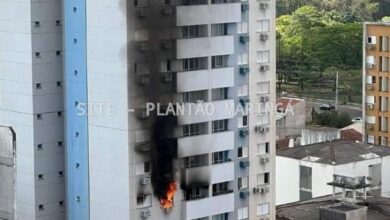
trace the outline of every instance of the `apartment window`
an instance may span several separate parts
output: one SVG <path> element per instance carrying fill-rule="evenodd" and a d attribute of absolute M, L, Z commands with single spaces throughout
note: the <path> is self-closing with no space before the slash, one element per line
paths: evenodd
<path fill-rule="evenodd" d="M 186 71 L 198 70 L 203 69 L 207 67 L 207 57 L 202 57 L 204 58 L 195 58 L 183 59 L 183 70 Z"/>
<path fill-rule="evenodd" d="M 247 176 L 243 177 L 238 178 L 238 189 L 243 189 L 248 188 L 249 177 Z"/>
<path fill-rule="evenodd" d="M 57 81 L 56 83 L 57 87 L 62 87 L 62 82 L 61 81 Z"/>
<path fill-rule="evenodd" d="M 182 0 L 182 4 L 185 5 L 197 5 L 208 4 L 208 0 Z"/>
<path fill-rule="evenodd" d="M 240 220 L 245 220 L 249 219 L 248 212 L 248 207 L 244 207 L 237 210 L 237 219 Z"/>
<path fill-rule="evenodd" d="M 269 147 L 270 143 L 268 142 L 264 143 L 257 144 L 257 153 L 258 155 L 269 154 Z"/>
<path fill-rule="evenodd" d="M 38 150 L 42 150 L 43 149 L 43 145 L 42 144 L 38 144 L 37 147 Z"/>
<path fill-rule="evenodd" d="M 259 216 L 268 215 L 270 211 L 270 204 L 268 203 L 260 203 L 262 204 L 258 204 L 257 207 L 257 215 Z"/>
<path fill-rule="evenodd" d="M 203 123 L 199 123 L 184 125 L 183 128 L 183 136 L 193 136 L 197 135 L 206 134 L 208 129 L 207 122 Z"/>
<path fill-rule="evenodd" d="M 36 58 L 40 58 L 41 57 L 41 53 L 40 52 L 36 52 L 35 55 Z"/>
<path fill-rule="evenodd" d="M 267 171 L 267 173 L 258 174 L 257 177 L 257 179 L 258 185 L 269 184 L 270 182 L 270 175 Z"/>
<path fill-rule="evenodd" d="M 61 56 L 61 51 L 59 50 L 56 51 L 56 56 Z"/>
<path fill-rule="evenodd" d="M 167 59 L 169 60 L 165 60 L 161 61 L 160 66 L 160 72 L 170 72 L 171 70 L 171 60 Z"/>
<path fill-rule="evenodd" d="M 208 215 L 207 217 L 205 217 L 194 219 L 192 220 L 209 220 L 209 219 Z"/>
<path fill-rule="evenodd" d="M 229 151 L 221 151 L 219 152 L 214 152 L 212 155 L 212 164 L 216 164 L 223 163 L 230 161 L 229 156 Z"/>
<path fill-rule="evenodd" d="M 211 27 L 211 36 L 221 36 L 228 35 L 228 24 L 224 23 L 225 24 L 212 24 Z"/>
<path fill-rule="evenodd" d="M 183 93 L 183 102 L 186 103 L 190 103 L 207 102 L 208 100 L 208 90 L 202 90 L 200 91 L 194 91 Z"/>
<path fill-rule="evenodd" d="M 218 56 L 212 56 L 212 68 L 221 68 L 228 67 L 228 55 L 222 55 Z"/>
<path fill-rule="evenodd" d="M 56 26 L 61 26 L 61 21 L 60 20 L 56 20 L 55 23 Z"/>
<path fill-rule="evenodd" d="M 258 32 L 269 32 L 270 30 L 270 20 L 258 20 L 257 23 L 258 27 L 257 31 L 258 29 Z"/>
<path fill-rule="evenodd" d="M 238 117 L 237 116 L 238 122 L 238 126 L 239 128 L 243 127 L 247 127 L 248 125 L 248 116 L 246 115 Z"/>
<path fill-rule="evenodd" d="M 35 21 L 34 24 L 35 27 L 38 28 L 40 27 L 40 22 L 39 21 Z"/>
<path fill-rule="evenodd" d="M 238 158 L 247 158 L 248 156 L 248 147 L 246 146 L 240 146 L 242 147 L 238 147 Z"/>
<path fill-rule="evenodd" d="M 59 147 L 63 147 L 63 142 L 62 141 L 58 141 L 57 146 Z"/>
<path fill-rule="evenodd" d="M 213 121 L 212 124 L 212 129 L 213 133 L 221 132 L 229 130 L 228 129 L 228 121 L 226 118 L 225 120 L 221 120 Z"/>
<path fill-rule="evenodd" d="M 241 65 L 246 64 L 248 64 L 248 59 L 249 61 L 248 57 L 248 53 L 241 53 L 243 54 L 239 54 L 237 57 L 237 64 Z"/>
<path fill-rule="evenodd" d="M 202 155 L 197 155 L 184 158 L 184 164 L 185 168 L 190 168 L 203 166 L 207 166 L 208 164 L 209 157 L 208 154 L 204 154 Z"/>
<path fill-rule="evenodd" d="M 36 115 L 37 120 L 42 120 L 42 115 L 41 114 L 37 114 L 37 117 Z"/>
<path fill-rule="evenodd" d="M 237 23 L 237 32 L 241 34 L 248 33 L 248 22 L 240 22 L 242 23 Z"/>
<path fill-rule="evenodd" d="M 228 218 L 229 214 L 227 213 L 222 213 L 224 214 L 220 214 L 212 216 L 212 220 L 228 220 Z"/>
<path fill-rule="evenodd" d="M 45 209 L 44 204 L 39 204 L 38 206 L 38 210 L 41 211 L 43 211 Z"/>
<path fill-rule="evenodd" d="M 238 96 L 248 96 L 249 94 L 249 85 L 247 84 L 241 84 L 243 85 L 239 85 L 237 89 L 238 89 Z"/>
<path fill-rule="evenodd" d="M 258 51 L 257 54 L 257 63 L 269 63 L 270 61 L 270 51 L 268 50 L 264 51 Z"/>
<path fill-rule="evenodd" d="M 36 85 L 36 89 L 42 89 L 42 84 L 41 83 L 37 83 Z"/>
<path fill-rule="evenodd" d="M 270 82 L 268 81 L 266 82 L 258 82 L 257 85 L 257 94 L 269 94 L 270 92 Z"/>
<path fill-rule="evenodd" d="M 228 193 L 232 191 L 229 188 L 229 182 L 223 182 L 221 183 L 213 184 L 212 186 L 212 190 L 213 194 L 211 195 L 215 196 Z"/>
<path fill-rule="evenodd" d="M 137 195 L 136 202 L 137 204 L 137 208 L 150 207 L 152 204 L 152 196 L 149 194 L 140 194 L 142 195 Z"/>
<path fill-rule="evenodd" d="M 206 37 L 207 35 L 207 25 L 195 25 L 191 26 L 186 26 L 182 27 L 182 38 L 191 38 Z"/>
<path fill-rule="evenodd" d="M 257 115 L 257 120 L 259 125 L 265 125 L 270 124 L 270 117 L 269 113 L 265 113 Z"/>
<path fill-rule="evenodd" d="M 136 164 L 136 175 L 142 175 L 146 173 L 149 173 L 150 171 L 150 162 L 142 162 L 144 163 L 140 163 Z"/>
<path fill-rule="evenodd" d="M 63 113 L 61 112 L 57 112 L 57 117 L 60 117 L 60 119 L 63 115 Z"/>
<path fill-rule="evenodd" d="M 213 89 L 212 92 L 212 101 L 216 101 L 225 100 L 228 98 L 228 88 L 220 88 L 216 89 Z"/>
<path fill-rule="evenodd" d="M 43 180 L 44 178 L 44 174 L 38 174 L 38 180 Z"/>
<path fill-rule="evenodd" d="M 203 198 L 205 198 L 209 196 L 209 187 L 207 186 L 201 186 L 203 187 L 199 187 L 191 188 L 185 191 L 185 196 L 186 200 L 193 200 Z"/>

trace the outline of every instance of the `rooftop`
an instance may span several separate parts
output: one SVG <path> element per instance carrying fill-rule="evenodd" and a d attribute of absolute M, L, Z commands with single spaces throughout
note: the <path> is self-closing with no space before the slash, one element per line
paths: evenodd
<path fill-rule="evenodd" d="M 278 111 L 280 109 L 285 110 L 289 104 L 290 105 L 292 106 L 300 102 L 304 102 L 306 100 L 296 98 L 280 97 L 282 98 L 278 98 L 276 102 L 278 107 Z"/>
<path fill-rule="evenodd" d="M 299 202 L 298 202 L 277 206 L 276 211 L 276 220 L 320 220 L 320 207 L 328 206 L 333 204 L 340 203 L 339 201 L 332 201 L 332 196 L 327 196 Z M 371 197 L 367 199 L 366 204 L 360 204 L 368 207 L 367 214 L 367 220 L 386 220 L 390 219 L 390 199 L 381 197 Z"/>
<path fill-rule="evenodd" d="M 373 146 L 368 144 L 346 140 L 335 140 L 331 142 L 326 142 L 318 143 L 290 148 L 277 150 L 277 156 L 287 157 L 299 160 L 305 160 L 307 159 L 313 162 L 325 164 L 343 164 L 377 158 L 386 156 L 390 156 L 390 148 L 381 146 Z"/>

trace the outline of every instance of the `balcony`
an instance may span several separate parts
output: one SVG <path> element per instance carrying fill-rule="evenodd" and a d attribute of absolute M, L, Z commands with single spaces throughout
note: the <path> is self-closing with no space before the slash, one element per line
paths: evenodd
<path fill-rule="evenodd" d="M 185 215 L 184 219 L 188 220 L 200 218 L 208 216 L 212 216 L 217 214 L 230 212 L 234 211 L 234 193 L 230 193 L 226 194 L 220 195 L 202 199 L 190 201 L 184 201 L 183 204 Z"/>
<path fill-rule="evenodd" d="M 369 83 L 366 84 L 366 89 L 370 91 L 374 91 L 375 89 L 375 84 Z"/>
<path fill-rule="evenodd" d="M 234 99 L 228 99 L 226 100 L 218 101 L 203 103 L 188 103 L 184 104 L 184 115 L 178 115 L 178 125 L 183 125 L 187 124 L 200 123 L 210 121 L 234 118 L 234 115 L 229 113 L 228 109 L 234 109 Z M 201 109 L 201 111 L 198 110 Z"/>
<path fill-rule="evenodd" d="M 184 39 L 177 39 L 177 59 L 182 59 L 199 57 L 203 57 L 221 55 L 225 55 L 234 54 L 234 36 L 217 36 L 213 37 L 194 38 Z"/>
<path fill-rule="evenodd" d="M 216 88 L 220 88 L 233 87 L 234 85 L 234 68 L 230 67 L 224 68 L 201 70 L 182 72 L 177 72 L 177 85 L 176 85 L 178 93 L 203 90 Z"/>
<path fill-rule="evenodd" d="M 195 155 L 208 154 L 215 152 L 221 151 L 230 150 L 234 149 L 234 131 L 228 131 L 224 132 L 216 133 L 188 137 L 178 138 L 178 154 L 179 158 L 181 158 Z"/>
<path fill-rule="evenodd" d="M 185 185 L 192 185 L 192 183 L 198 183 L 211 184 L 223 182 L 232 181 L 234 180 L 234 173 L 231 171 L 234 170 L 234 162 L 228 162 L 224 163 L 198 167 L 183 169 L 184 175 Z"/>
<path fill-rule="evenodd" d="M 374 131 L 375 129 L 375 124 L 367 123 L 366 122 L 366 126 L 365 126 L 367 131 Z"/>
<path fill-rule="evenodd" d="M 241 3 L 232 3 L 228 4 L 203 5 L 180 6 L 177 6 L 177 13 L 176 22 L 177 26 L 184 26 L 214 23 L 212 24 L 221 23 L 236 23 L 241 22 Z"/>

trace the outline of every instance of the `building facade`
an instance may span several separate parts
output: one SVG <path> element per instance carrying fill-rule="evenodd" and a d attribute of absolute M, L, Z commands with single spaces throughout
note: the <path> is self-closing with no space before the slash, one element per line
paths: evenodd
<path fill-rule="evenodd" d="M 65 177 L 64 140 L 63 74 L 62 67 L 63 63 L 62 38 L 62 12 L 61 1 L 18 1 L 6 0 L 0 2 L 0 126 L 12 127 L 16 135 L 17 142 L 16 155 L 15 201 L 14 212 L 18 220 L 39 220 L 65 219 Z M 9 181 L 9 179 L 1 179 L 0 181 Z M 0 186 L 5 186 L 2 182 Z"/>
<path fill-rule="evenodd" d="M 241 115 L 229 114 L 225 111 L 231 106 L 244 106 L 248 103 L 275 103 L 274 81 L 275 73 L 275 2 L 250 0 L 245 2 L 212 0 L 157 1 L 137 0 L 124 2 L 119 0 L 107 1 L 89 0 L 65 3 L 65 65 L 67 86 L 66 90 L 68 159 L 68 206 L 70 219 L 142 219 L 273 219 L 274 213 L 274 149 L 274 117 L 272 113 Z M 163 110 L 172 103 L 198 107 L 213 105 L 215 112 L 211 115 L 197 115 L 192 111 L 177 115 L 161 116 L 146 111 L 146 103 L 161 104 Z M 110 114 L 101 114 L 94 108 L 102 103 L 116 110 Z M 88 114 L 79 114 L 80 106 L 88 101 Z"/>
<path fill-rule="evenodd" d="M 363 129 L 363 139 L 367 142 L 385 146 L 389 146 L 388 138 L 389 136 L 389 123 L 388 118 L 389 102 L 389 64 L 389 47 L 390 25 L 385 23 L 365 23 L 364 28 L 363 73 L 363 98 L 364 108 L 363 113 L 365 125 L 365 129 Z"/>
<path fill-rule="evenodd" d="M 390 163 L 390 152 L 389 148 L 381 146 L 373 147 L 369 144 L 360 143 L 346 140 L 335 140 L 331 142 L 318 143 L 302 146 L 278 150 L 276 158 L 276 171 L 277 175 L 276 190 L 276 205 L 286 204 L 334 194 L 333 193 L 333 187 L 328 184 L 334 180 L 334 175 L 341 175 L 353 178 L 363 177 L 369 185 L 366 189 L 370 196 L 389 197 L 390 183 L 390 177 L 386 171 Z M 343 189 L 337 188 L 335 193 L 341 193 Z M 289 182 L 289 187 L 285 187 L 285 182 Z M 359 188 L 359 192 L 363 194 L 363 188 Z"/>

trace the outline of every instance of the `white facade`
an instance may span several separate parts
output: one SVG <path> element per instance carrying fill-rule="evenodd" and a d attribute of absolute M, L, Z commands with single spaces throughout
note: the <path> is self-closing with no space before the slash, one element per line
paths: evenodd
<path fill-rule="evenodd" d="M 15 211 L 18 220 L 53 219 L 65 219 L 65 178 L 63 144 L 63 99 L 62 52 L 61 1 L 18 1 L 6 0 L 0 2 L 0 125 L 13 127 L 17 137 L 16 164 L 16 202 Z"/>
<path fill-rule="evenodd" d="M 300 166 L 311 167 L 312 171 L 312 188 L 311 190 L 313 198 L 329 195 L 333 193 L 332 186 L 327 185 L 327 183 L 332 182 L 334 174 L 347 176 L 349 177 L 370 176 L 369 167 L 373 165 L 381 165 L 381 184 L 380 191 L 382 197 L 390 197 L 390 177 L 387 171 L 387 168 L 390 163 L 390 156 L 381 157 L 377 158 L 358 161 L 344 164 L 336 165 L 327 164 L 295 159 L 281 156 L 276 156 L 276 173 L 277 177 L 276 184 L 276 205 L 280 205 L 300 201 Z M 377 186 L 369 188 L 374 190 L 378 189 Z M 288 183 L 288 187 L 286 187 L 286 183 Z M 340 193 L 340 189 L 336 191 Z"/>

